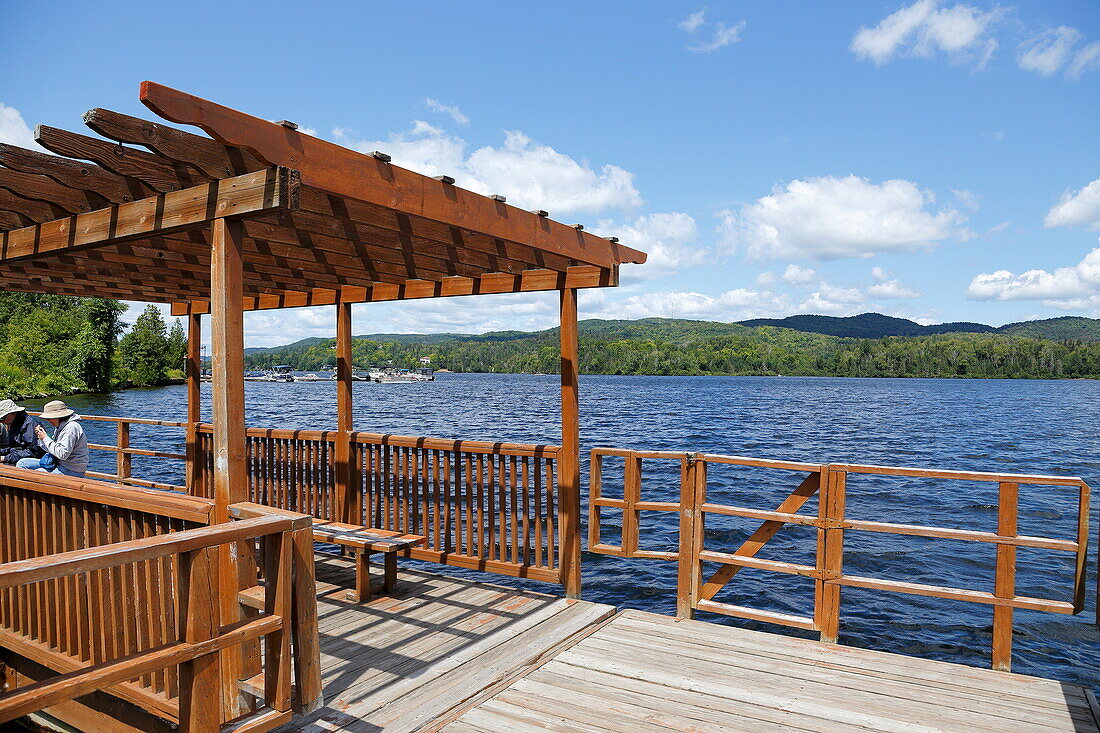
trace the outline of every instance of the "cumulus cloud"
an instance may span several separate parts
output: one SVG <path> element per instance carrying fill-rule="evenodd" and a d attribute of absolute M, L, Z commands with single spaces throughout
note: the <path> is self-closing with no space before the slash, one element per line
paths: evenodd
<path fill-rule="evenodd" d="M 700 29 L 705 23 L 705 18 L 706 8 L 703 8 L 687 16 L 677 24 L 680 29 L 688 33 L 694 33 Z"/>
<path fill-rule="evenodd" d="M 1100 229 L 1100 177 L 1077 191 L 1069 191 L 1063 194 L 1058 204 L 1051 208 L 1044 220 L 1045 227 L 1070 226 L 1083 226 L 1093 229 Z"/>
<path fill-rule="evenodd" d="M 732 251 L 744 251 L 750 259 L 817 259 L 866 258 L 880 253 L 933 247 L 947 239 L 966 240 L 972 235 L 963 225 L 967 218 L 955 209 L 931 210 L 936 198 L 932 192 L 906 180 L 889 180 L 877 184 L 853 175 L 842 178 L 829 177 L 796 179 L 734 212 L 722 212 L 719 230 L 721 243 Z"/>
<path fill-rule="evenodd" d="M 609 222 L 600 222 L 594 230 L 603 235 L 613 235 L 629 246 L 646 252 L 648 256 L 645 265 L 625 268 L 623 272 L 624 281 L 653 278 L 687 267 L 702 264 L 714 253 L 697 242 L 697 228 L 695 220 L 689 214 L 678 212 L 643 215 L 630 224 L 615 225 Z"/>
<path fill-rule="evenodd" d="M 432 111 L 443 114 L 449 115 L 456 124 L 463 126 L 468 125 L 470 121 L 468 117 L 461 112 L 460 108 L 456 105 L 447 105 L 431 98 L 425 98 L 425 105 Z"/>
<path fill-rule="evenodd" d="M 802 267 L 796 264 L 790 264 L 784 272 L 782 279 L 785 283 L 792 284 L 804 284 L 813 280 L 816 274 L 814 270 L 810 268 Z"/>
<path fill-rule="evenodd" d="M 914 299 L 920 297 L 921 293 L 903 284 L 882 268 L 875 265 L 871 271 L 873 283 L 867 290 L 867 295 L 871 297 L 890 300 L 905 299 Z"/>
<path fill-rule="evenodd" d="M 1000 15 L 998 9 L 986 12 L 964 3 L 942 8 L 938 0 L 919 0 L 882 19 L 875 27 L 861 27 L 851 40 L 850 49 L 860 59 L 870 59 L 879 66 L 900 57 L 914 57 L 931 58 L 941 54 L 953 63 L 973 64 L 976 68 L 983 68 L 999 45 L 990 34 L 991 28 Z"/>
<path fill-rule="evenodd" d="M 389 153 L 397 164 L 430 176 L 449 175 L 461 186 L 485 194 L 500 194 L 506 196 L 511 204 L 526 208 L 547 210 L 553 216 L 602 212 L 609 209 L 632 209 L 642 205 L 641 197 L 634 185 L 634 175 L 619 166 L 607 164 L 595 170 L 583 161 L 578 161 L 517 131 L 506 132 L 504 143 L 498 147 L 486 146 L 468 153 L 466 141 L 423 121 L 417 120 L 410 131 L 391 135 L 384 141 L 357 141 L 349 130 L 338 128 L 332 132 L 339 143 L 364 152 L 379 150 Z"/>
<path fill-rule="evenodd" d="M 1078 264 L 1049 271 L 1040 269 L 1030 270 L 1017 275 L 1007 270 L 1001 270 L 990 273 L 982 273 L 974 277 L 967 290 L 967 297 L 976 300 L 1012 301 L 1017 300 L 1039 300 L 1046 305 L 1071 310 L 1079 310 L 1090 307 L 1100 306 L 1100 247 L 1091 250 Z"/>
<path fill-rule="evenodd" d="M 34 141 L 33 132 L 25 122 L 20 112 L 16 109 L 0 102 L 0 142 L 6 143 L 38 151 L 44 150 Z"/>
<path fill-rule="evenodd" d="M 1034 72 L 1047 77 L 1052 76 L 1064 70 L 1066 76 L 1076 79 L 1086 72 L 1100 67 L 1100 42 L 1094 42 L 1078 47 L 1084 36 L 1078 29 L 1064 25 L 1038 32 L 1023 42 L 1019 47 L 1018 64 L 1021 69 Z"/>

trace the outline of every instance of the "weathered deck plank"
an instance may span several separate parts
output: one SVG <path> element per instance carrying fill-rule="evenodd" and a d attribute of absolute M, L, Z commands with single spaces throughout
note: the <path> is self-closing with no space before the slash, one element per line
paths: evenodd
<path fill-rule="evenodd" d="M 401 572 L 396 594 L 360 604 L 345 599 L 346 589 L 355 582 L 351 563 L 331 558 L 318 561 L 319 622 L 325 707 L 286 726 L 281 731 L 413 731 L 443 715 L 473 695 L 523 674 L 549 650 L 615 613 L 611 606 L 582 602 L 410 570 Z"/>
<path fill-rule="evenodd" d="M 365 604 L 348 601 L 344 594 L 355 578 L 351 562 L 328 558 L 318 562 L 319 617 L 325 708 L 285 726 L 282 731 L 477 733 L 552 731 L 595 733 L 842 731 L 1100 731 L 1087 690 L 1053 681 L 763 633 L 633 611 L 613 615 L 612 607 L 410 570 L 403 571 L 397 593 Z"/>
<path fill-rule="evenodd" d="M 884 730 L 903 731 L 1100 731 L 1086 690 L 1049 680 L 815 642 L 628 610 L 442 729 L 446 733 L 510 730 L 541 730 L 643 733 L 650 731 Z"/>

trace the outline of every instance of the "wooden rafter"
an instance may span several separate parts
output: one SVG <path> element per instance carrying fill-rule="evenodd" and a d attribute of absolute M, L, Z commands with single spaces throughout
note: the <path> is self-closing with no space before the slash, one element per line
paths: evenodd
<path fill-rule="evenodd" d="M 580 289 L 617 286 L 618 282 L 617 268 L 608 269 L 591 266 L 574 266 L 564 273 L 550 270 L 528 270 L 516 275 L 492 273 L 475 278 L 457 277 L 447 278 L 439 282 L 410 280 L 400 284 L 378 283 L 368 287 L 348 287 L 337 290 L 319 288 L 306 293 L 289 293 L 283 296 L 265 296 L 245 298 L 243 307 L 246 311 L 330 305 L 340 302 L 349 303 L 381 302 L 475 295 L 553 291 L 568 288 Z M 209 312 L 209 304 L 199 299 L 188 303 L 173 304 L 172 315 L 204 314 Z"/>
<path fill-rule="evenodd" d="M 221 217 L 235 220 L 240 234 L 242 291 L 246 310 L 312 305 L 617 285 L 619 262 L 644 262 L 644 254 L 547 218 L 412 172 L 168 88 L 144 84 L 143 100 L 172 120 L 195 125 L 214 133 L 213 138 L 98 107 L 84 114 L 84 123 L 101 138 L 45 126 L 35 128 L 36 141 L 56 156 L 0 143 L 0 263 L 0 288 L 175 303 L 176 311 L 205 312 L 210 294 L 210 224 Z"/>
<path fill-rule="evenodd" d="M 148 107 L 170 121 L 198 126 L 223 144 L 244 148 L 268 164 L 292 167 L 302 174 L 303 183 L 362 201 L 482 231 L 492 236 L 524 243 L 583 262 L 604 267 L 625 262 L 644 263 L 645 254 L 541 216 L 444 183 L 331 143 L 149 81 L 141 83 L 140 99 Z"/>

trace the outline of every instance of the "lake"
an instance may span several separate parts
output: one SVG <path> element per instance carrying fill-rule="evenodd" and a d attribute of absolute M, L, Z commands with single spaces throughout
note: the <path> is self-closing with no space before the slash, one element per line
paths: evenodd
<path fill-rule="evenodd" d="M 1063 381 L 581 376 L 582 452 L 598 446 L 708 452 L 821 463 L 836 462 L 1080 476 L 1100 491 L 1100 381 Z M 470 439 L 558 443 L 559 393 L 556 375 L 442 374 L 431 383 L 386 385 L 355 383 L 355 428 L 371 431 Z M 846 644 L 988 667 L 993 612 L 989 606 L 846 587 L 843 592 L 841 642 Z M 855 532 L 847 532 L 845 570 L 853 574 L 993 591 L 995 545 Z M 849 480 L 848 515 L 853 518 L 996 531 L 997 485 L 861 476 Z M 1090 547 L 1088 609 L 1077 617 L 1016 610 L 1013 671 L 1100 687 L 1100 635 L 1095 626 L 1096 547 Z M 675 608 L 676 566 L 662 561 L 620 559 L 586 552 L 583 559 L 584 598 L 671 615 Z M 260 427 L 335 429 L 334 383 L 247 384 L 248 423 Z M 812 611 L 813 582 L 794 576 L 744 569 L 717 600 L 804 616 Z M 708 481 L 711 498 L 772 510 L 800 479 L 792 474 L 713 467 Z M 1061 487 L 1020 487 L 1020 533 L 1072 539 L 1075 531 L 1076 491 Z M 185 415 L 185 388 L 173 387 L 70 398 L 79 412 L 177 420 Z M 1071 601 L 1072 557 L 1067 553 L 1020 548 L 1017 593 Z M 813 530 L 788 526 L 760 556 L 812 564 Z M 643 499 L 678 501 L 678 463 L 645 461 Z M 748 520 L 709 516 L 707 547 L 732 551 L 756 525 Z M 676 515 L 645 511 L 642 518 L 643 548 L 675 549 Z M 134 427 L 133 445 L 183 451 L 182 430 Z M 178 464 L 135 456 L 134 474 L 182 483 Z M 798 631 L 701 613 L 698 618 L 802 636 Z M 621 463 L 605 463 L 606 494 L 621 492 Z M 114 443 L 113 425 L 86 423 L 93 442 Z M 616 542 L 616 512 L 606 512 L 603 525 L 605 541 Z M 94 468 L 113 470 L 113 455 L 94 451 Z M 1094 497 L 1091 535 L 1095 544 L 1098 498 Z M 209 385 L 203 385 L 206 413 L 209 420 Z M 583 477 L 586 505 L 588 465 L 585 459 Z M 493 575 L 495 583 L 523 583 Z"/>

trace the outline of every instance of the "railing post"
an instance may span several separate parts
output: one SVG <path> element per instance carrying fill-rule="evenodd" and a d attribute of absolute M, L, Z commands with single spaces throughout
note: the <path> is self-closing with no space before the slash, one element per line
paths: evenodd
<path fill-rule="evenodd" d="M 1013 607 L 997 605 L 993 610 L 992 668 L 999 671 L 1010 671 L 1013 635 Z M 998 544 L 996 557 L 995 596 L 1002 599 L 1013 598 L 1015 594 L 1016 546 L 1007 544 Z M 1015 537 L 1017 533 L 1018 503 L 1018 483 L 1001 482 L 999 486 L 998 521 L 998 536 Z"/>
<path fill-rule="evenodd" d="M 288 711 L 291 706 L 292 659 L 291 652 L 291 634 L 293 571 L 291 537 L 289 532 L 281 532 L 262 538 L 265 584 L 265 612 L 281 618 L 282 626 L 264 637 L 265 656 L 264 663 L 264 698 L 267 705 L 277 711 Z"/>
<path fill-rule="evenodd" d="M 180 628 L 179 637 L 183 642 L 194 643 L 209 640 L 216 635 L 218 627 L 218 590 L 216 566 L 217 550 L 213 546 L 179 555 L 178 589 Z M 221 690 L 218 653 L 210 653 L 179 665 L 180 733 L 210 733 L 219 730 L 222 720 Z"/>
<path fill-rule="evenodd" d="M 698 602 L 701 583 L 701 570 L 699 558 L 704 538 L 704 521 L 701 510 L 706 494 L 706 463 L 695 453 L 688 453 L 682 461 L 681 470 L 681 482 L 677 594 L 677 618 L 692 619 Z"/>
<path fill-rule="evenodd" d="M 293 579 L 293 606 L 292 613 L 294 653 L 295 693 L 293 704 L 295 711 L 301 715 L 315 711 L 323 705 L 322 686 L 320 672 L 318 626 L 313 535 L 311 526 L 292 531 Z"/>
<path fill-rule="evenodd" d="M 624 553 L 624 557 L 633 557 L 638 550 L 639 540 L 639 512 L 635 505 L 640 501 L 641 487 L 641 459 L 634 454 L 625 460 L 624 469 L 624 505 L 622 524 L 622 546 Z"/>
<path fill-rule="evenodd" d="M 187 413 L 186 444 L 187 463 L 185 484 L 190 495 L 206 496 L 200 484 L 204 471 L 198 443 L 199 438 L 197 428 L 201 420 L 201 314 L 191 313 L 188 317 L 188 337 L 186 363 L 187 395 Z"/>
<path fill-rule="evenodd" d="M 841 525 L 844 519 L 846 496 L 846 471 L 830 466 L 822 466 L 822 478 L 819 493 L 819 520 L 822 525 L 818 530 L 817 565 L 820 576 L 815 585 L 815 624 L 819 630 L 821 642 L 837 643 L 839 634 L 839 620 L 841 596 L 841 586 L 830 581 L 841 577 L 843 573 L 843 529 Z"/>
<path fill-rule="evenodd" d="M 130 424 L 121 419 L 117 423 L 117 445 L 118 451 L 116 455 L 116 475 L 120 483 L 124 483 L 124 479 L 130 478 L 132 470 L 132 457 L 130 453 L 124 451 L 130 447 Z"/>

